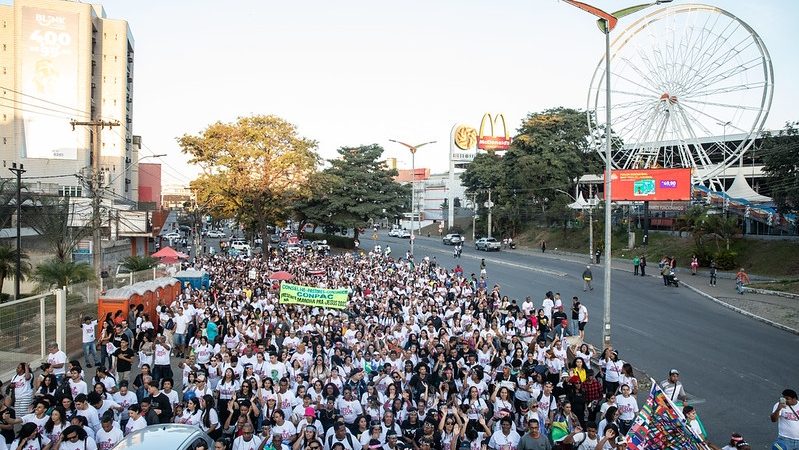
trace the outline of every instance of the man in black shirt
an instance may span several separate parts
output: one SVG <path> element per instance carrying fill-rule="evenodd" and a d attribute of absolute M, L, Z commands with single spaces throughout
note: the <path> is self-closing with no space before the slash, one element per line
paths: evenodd
<path fill-rule="evenodd" d="M 159 423 L 170 423 L 172 416 L 172 409 L 169 397 L 161 392 L 156 382 L 151 380 L 147 385 L 147 390 L 150 396 L 151 407 L 158 416 Z"/>
<path fill-rule="evenodd" d="M 118 349 L 113 354 L 116 358 L 116 368 L 118 376 L 118 381 L 128 381 L 132 365 L 132 361 L 135 354 L 129 346 L 127 339 L 120 339 L 119 343 L 120 345 Z"/>

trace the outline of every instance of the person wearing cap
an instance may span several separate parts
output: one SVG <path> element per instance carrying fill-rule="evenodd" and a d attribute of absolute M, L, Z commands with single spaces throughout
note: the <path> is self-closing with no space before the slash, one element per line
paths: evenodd
<path fill-rule="evenodd" d="M 774 406 L 770 418 L 771 422 L 778 424 L 778 436 L 772 448 L 783 450 L 799 450 L 799 410 L 796 391 L 792 389 L 786 389 L 782 391 L 780 399 Z"/>
<path fill-rule="evenodd" d="M 736 450 L 738 444 L 745 441 L 742 435 L 738 433 L 732 433 L 730 439 L 729 444 L 721 448 L 721 450 Z"/>
<path fill-rule="evenodd" d="M 324 430 L 322 423 L 316 416 L 316 412 L 314 408 L 309 406 L 305 408 L 303 418 L 299 421 L 297 425 L 297 429 L 298 433 L 303 433 L 305 428 L 309 426 L 313 426 L 318 432 Z"/>
<path fill-rule="evenodd" d="M 680 373 L 677 369 L 670 369 L 668 378 L 660 382 L 660 386 L 666 396 L 673 402 L 685 402 L 687 399 L 687 395 L 684 390 L 682 383 L 679 381 Z"/>

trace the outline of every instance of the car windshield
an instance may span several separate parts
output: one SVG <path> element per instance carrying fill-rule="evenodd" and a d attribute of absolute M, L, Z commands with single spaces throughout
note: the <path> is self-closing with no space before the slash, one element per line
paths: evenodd
<path fill-rule="evenodd" d="M 488 238 L 487 237 L 486 242 L 497 242 L 495 238 Z"/>

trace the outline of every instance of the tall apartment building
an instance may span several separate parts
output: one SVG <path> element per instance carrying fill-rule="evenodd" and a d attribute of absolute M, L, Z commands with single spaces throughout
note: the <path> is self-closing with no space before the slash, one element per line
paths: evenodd
<path fill-rule="evenodd" d="M 88 196 L 87 190 L 74 174 L 87 174 L 97 156 L 102 170 L 106 171 L 107 196 L 117 200 L 138 200 L 138 174 L 137 170 L 138 152 L 132 131 L 132 117 L 134 41 L 127 21 L 107 18 L 102 5 L 57 0 L 15 0 L 13 5 L 0 5 L 0 161 L 3 167 L 10 167 L 12 162 L 23 163 L 27 172 L 24 177 L 54 177 L 38 179 L 40 186 L 48 185 L 63 196 Z M 93 154 L 93 132 L 88 126 L 70 126 L 70 120 L 85 122 L 95 120 L 118 121 L 120 126 L 102 129 L 100 155 Z"/>

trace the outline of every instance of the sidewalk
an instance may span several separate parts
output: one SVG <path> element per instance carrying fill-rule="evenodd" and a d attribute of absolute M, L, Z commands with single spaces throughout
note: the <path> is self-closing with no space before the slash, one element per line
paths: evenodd
<path fill-rule="evenodd" d="M 683 268 L 678 271 L 678 275 L 681 285 L 723 306 L 755 319 L 792 333 L 799 335 L 799 299 L 751 292 L 741 295 L 736 292 L 734 280 L 735 272 L 717 272 L 718 283 L 716 287 L 709 286 L 709 272 L 705 269 L 699 269 L 697 276 L 692 276 L 689 269 Z M 562 251 L 548 251 L 543 253 L 539 250 L 534 250 L 528 247 L 517 247 L 517 249 L 506 251 L 546 257 L 553 257 L 579 263 L 588 263 L 588 255 Z M 633 269 L 631 259 L 613 258 L 612 268 L 616 271 L 630 273 Z M 657 262 L 648 262 L 649 275 L 659 277 Z M 750 274 L 751 281 L 771 280 L 767 277 Z"/>

